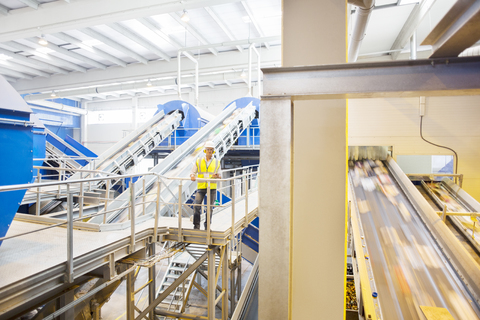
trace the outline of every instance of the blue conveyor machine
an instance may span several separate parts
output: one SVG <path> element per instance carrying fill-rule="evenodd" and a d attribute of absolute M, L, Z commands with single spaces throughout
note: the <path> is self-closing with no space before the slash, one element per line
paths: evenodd
<path fill-rule="evenodd" d="M 34 121 L 29 120 L 32 111 L 28 105 L 10 84 L 0 75 L 0 90 L 1 94 L 0 105 L 0 143 L 2 151 L 0 158 L 0 185 L 24 184 L 32 181 L 33 174 L 34 140 Z M 25 193 L 25 189 L 20 191 L 0 192 L 0 237 L 4 237 L 8 230 Z M 35 130 L 41 133 L 41 129 L 37 126 Z M 37 138 L 42 139 L 41 135 L 39 134 Z"/>

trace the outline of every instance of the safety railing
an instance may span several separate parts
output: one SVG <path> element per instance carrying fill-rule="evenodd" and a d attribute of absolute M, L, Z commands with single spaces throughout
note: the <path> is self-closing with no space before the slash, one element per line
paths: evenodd
<path fill-rule="evenodd" d="M 423 174 L 406 174 L 408 178 L 412 177 L 416 177 L 427 176 L 432 180 L 434 180 L 435 177 L 452 177 L 455 183 L 461 188 L 462 188 L 463 180 L 463 174 L 443 173 L 442 174 L 436 173 L 438 174 L 432 173 L 427 173 Z"/>
<path fill-rule="evenodd" d="M 153 242 L 157 242 L 160 213 L 163 206 L 171 203 L 163 201 L 160 196 L 162 185 L 169 180 L 179 180 L 177 209 L 178 223 L 178 241 L 183 242 L 183 233 L 185 228 L 182 224 L 183 214 L 178 214 L 184 206 L 200 206 L 206 210 L 207 232 L 207 243 L 212 244 L 210 215 L 212 211 L 231 206 L 231 225 L 230 239 L 232 243 L 232 247 L 239 251 L 240 236 L 235 237 L 235 225 L 237 220 L 241 221 L 241 227 L 246 227 L 252 218 L 248 208 L 249 194 L 257 188 L 258 184 L 259 172 L 252 166 L 239 171 L 243 173 L 226 179 L 197 179 L 198 182 L 207 182 L 207 194 L 210 194 L 211 183 L 216 183 L 221 186 L 216 190 L 225 195 L 228 190 L 231 195 L 229 201 L 224 202 L 222 196 L 218 205 L 211 205 L 210 200 L 205 204 L 185 204 L 182 198 L 182 182 L 190 179 L 184 178 L 171 178 L 152 173 L 117 175 L 66 181 L 41 182 L 6 186 L 0 186 L 0 192 L 5 192 L 21 190 L 36 190 L 37 194 L 50 194 L 50 191 L 42 191 L 42 188 L 56 187 L 55 195 L 66 194 L 67 202 L 66 221 L 56 223 L 34 230 L 9 236 L 1 237 L 0 241 L 4 241 L 57 227 L 67 227 L 67 241 L 66 278 L 69 283 L 73 282 L 73 235 L 75 223 L 85 221 L 96 216 L 103 215 L 103 222 L 106 223 L 107 214 L 120 210 L 127 210 L 130 230 L 130 237 L 129 252 L 133 253 L 135 247 L 136 237 L 135 226 L 137 217 L 147 214 L 146 208 L 148 204 L 155 203 L 153 237 Z M 128 179 L 132 182 L 134 178 L 139 178 L 136 183 L 130 182 L 130 198 L 128 204 L 110 211 L 108 205 L 115 201 L 122 201 L 109 197 L 109 189 L 117 181 Z M 91 198 L 104 202 L 104 207 L 102 211 L 83 216 L 83 200 Z M 97 184 L 101 181 L 106 181 L 105 197 L 89 196 L 84 194 L 84 185 Z M 152 196 L 145 187 L 145 180 L 146 176 L 155 176 L 157 190 Z M 74 218 L 74 205 L 78 203 L 78 216 Z M 76 169 L 89 173 L 87 169 Z M 239 212 L 243 204 L 244 213 Z M 40 207 L 40 200 L 36 205 Z"/>

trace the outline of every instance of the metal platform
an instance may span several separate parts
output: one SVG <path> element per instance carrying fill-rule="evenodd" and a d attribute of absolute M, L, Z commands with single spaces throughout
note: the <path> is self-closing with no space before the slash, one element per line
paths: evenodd
<path fill-rule="evenodd" d="M 21 310 L 36 306 L 48 296 L 53 296 L 73 284 L 66 281 L 67 251 L 67 229 L 57 227 L 6 240 L 0 250 L 0 319 L 7 319 Z M 115 262 L 132 254 L 144 250 L 148 244 L 154 241 L 154 220 L 152 219 L 135 226 L 135 248 L 131 248 L 131 234 L 130 229 L 105 232 L 94 232 L 79 230 L 75 230 L 73 234 L 73 241 L 74 283 L 81 283 L 86 275 L 93 271 L 104 273 L 104 277 L 112 277 L 114 273 L 113 267 Z M 211 231 L 199 230 L 193 230 L 193 223 L 187 218 L 183 218 L 179 228 L 179 219 L 172 217 L 159 217 L 157 232 L 160 241 L 166 240 L 207 244 L 227 244 L 231 236 L 232 224 L 232 206 L 221 209 L 214 213 L 211 226 Z M 246 217 L 245 204 L 245 199 L 240 199 L 236 202 L 234 220 L 234 233 L 237 234 L 257 216 L 258 196 L 257 192 L 251 192 L 248 198 L 248 213 Z M 42 227 L 37 224 L 18 221 L 14 221 L 7 235 L 11 236 L 36 230 Z"/>

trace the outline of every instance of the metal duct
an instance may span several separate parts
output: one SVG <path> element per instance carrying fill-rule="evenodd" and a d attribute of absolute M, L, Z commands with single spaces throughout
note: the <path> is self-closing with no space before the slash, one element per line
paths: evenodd
<path fill-rule="evenodd" d="M 349 3 L 357 7 L 356 14 L 356 20 L 353 29 L 348 52 L 348 62 L 354 62 L 357 60 L 360 46 L 364 38 L 365 34 L 366 27 L 371 13 L 375 5 L 375 0 L 348 0 L 348 4 Z"/>
<path fill-rule="evenodd" d="M 475 56 L 479 56 L 480 54 L 480 45 L 478 45 L 465 49 L 461 54 L 460 52 L 459 57 Z"/>

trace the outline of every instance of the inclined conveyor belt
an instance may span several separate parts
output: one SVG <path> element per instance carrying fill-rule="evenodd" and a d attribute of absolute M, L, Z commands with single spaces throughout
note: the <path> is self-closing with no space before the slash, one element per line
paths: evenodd
<path fill-rule="evenodd" d="M 354 204 L 360 220 L 366 244 L 365 260 L 369 260 L 373 277 L 372 292 L 378 295 L 374 300 L 380 306 L 377 310 L 377 319 L 425 319 L 421 306 L 446 308 L 455 319 L 480 319 L 480 312 L 478 306 L 457 275 L 455 267 L 448 262 L 421 216 L 410 202 L 410 196 L 406 195 L 384 162 L 367 160 L 350 163 L 349 174 L 350 184 L 354 194 Z M 370 296 L 362 299 L 372 299 Z M 357 256 L 357 260 L 364 258 Z"/>
<path fill-rule="evenodd" d="M 166 177 L 188 177 L 190 172 L 191 167 L 196 159 L 202 151 L 204 143 L 208 140 L 214 141 L 215 149 L 215 157 L 219 160 L 222 158 L 240 135 L 244 129 L 248 127 L 255 117 L 256 113 L 255 105 L 251 104 L 239 110 L 234 103 L 226 109 L 168 156 L 160 163 L 150 171 Z M 120 208 L 128 203 L 130 196 L 130 188 L 118 197 L 108 210 L 119 208 L 119 210 L 110 214 L 106 221 L 108 225 L 126 223 L 128 220 L 129 211 Z M 170 202 L 174 202 L 178 201 L 174 195 L 178 190 L 179 180 L 164 180 L 165 185 L 162 186 L 161 198 Z M 154 201 L 157 196 L 156 176 L 145 176 L 146 193 L 145 201 Z M 196 189 L 196 182 L 184 181 L 182 191 L 184 202 L 191 196 Z M 147 217 L 154 212 L 156 204 L 153 202 L 147 206 L 145 214 L 141 205 L 135 205 L 136 216 L 141 215 Z M 141 179 L 136 182 L 134 191 L 137 203 L 143 201 L 143 182 Z M 163 207 L 161 215 L 175 216 L 176 212 L 168 205 Z M 103 218 L 101 215 L 91 219 L 91 222 L 102 223 Z M 184 211 L 189 209 L 183 207 Z M 184 214 L 185 217 L 190 214 Z"/>

